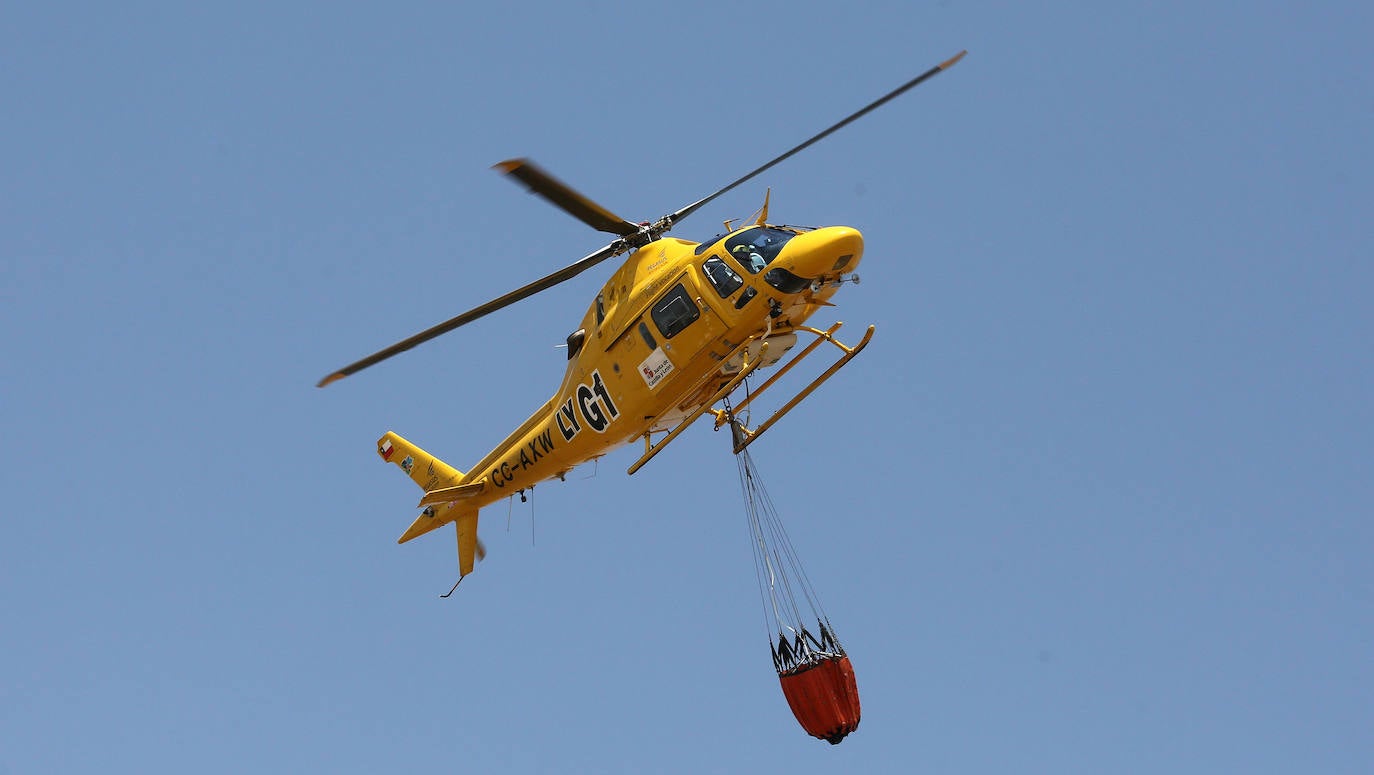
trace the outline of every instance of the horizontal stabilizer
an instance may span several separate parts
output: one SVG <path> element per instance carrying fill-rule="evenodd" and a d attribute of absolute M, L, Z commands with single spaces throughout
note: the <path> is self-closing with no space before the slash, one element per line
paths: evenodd
<path fill-rule="evenodd" d="M 485 491 L 485 480 L 477 482 L 434 490 L 426 493 L 419 503 L 420 507 L 454 502 L 479 496 Z"/>

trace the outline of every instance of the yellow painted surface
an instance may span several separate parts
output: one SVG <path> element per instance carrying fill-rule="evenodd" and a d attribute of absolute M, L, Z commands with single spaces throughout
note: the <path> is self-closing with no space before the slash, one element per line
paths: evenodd
<path fill-rule="evenodd" d="M 862 234 L 848 226 L 796 231 L 762 272 L 750 272 L 724 248 L 730 238 L 757 227 L 751 224 L 708 246 L 674 238 L 660 239 L 632 252 L 603 288 L 578 325 L 585 335 L 554 395 L 465 474 L 391 431 L 378 440 L 378 454 L 402 469 L 424 492 L 423 511 L 400 538 L 401 543 L 452 522 L 456 525 L 461 574 L 468 574 L 481 551 L 476 535 L 479 509 L 564 474 L 621 446 L 690 422 L 713 394 L 728 388 L 731 376 L 739 371 L 741 358 L 757 357 L 759 342 L 798 330 L 816 310 L 831 305 L 841 277 L 853 272 L 863 256 Z M 723 262 L 741 283 L 723 297 L 706 273 L 707 261 Z M 774 268 L 806 279 L 805 287 L 785 292 L 765 280 Z M 691 322 L 670 334 L 665 333 L 663 308 L 691 312 Z M 756 295 L 746 303 L 740 302 L 750 287 Z"/>

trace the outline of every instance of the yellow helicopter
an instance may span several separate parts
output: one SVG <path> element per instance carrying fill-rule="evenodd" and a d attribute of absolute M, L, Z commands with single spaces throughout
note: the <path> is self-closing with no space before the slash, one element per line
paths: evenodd
<path fill-rule="evenodd" d="M 461 582 L 485 552 L 477 537 L 479 509 L 555 478 L 634 440 L 643 440 L 644 451 L 626 472 L 632 475 L 703 415 L 711 414 L 716 428 L 730 424 L 738 454 L 866 347 L 874 332 L 871 325 L 853 347 L 834 337 L 841 322 L 822 330 L 805 324 L 853 276 L 863 254 L 863 235 L 851 227 L 803 228 L 768 224 L 768 196 L 755 223 L 700 243 L 664 236 L 673 226 L 708 203 L 958 62 L 967 52 L 960 52 L 710 195 L 650 223 L 627 222 L 523 158 L 494 165 L 542 197 L 595 229 L 617 235 L 610 244 L 562 269 L 329 374 L 317 386 L 322 387 L 564 281 L 612 257 L 630 254 L 597 295 L 576 330 L 567 337 L 568 368 L 556 394 L 465 474 L 390 431 L 378 440 L 378 455 L 401 468 L 423 491 L 420 514 L 398 540 L 400 544 L 452 522 L 456 527 Z M 835 362 L 755 427 L 748 427 L 735 416 L 824 343 L 835 346 L 841 354 Z M 769 378 L 734 404 L 729 400 L 755 371 L 775 366 L 791 353 Z M 794 352 L 800 334 L 812 339 Z"/>

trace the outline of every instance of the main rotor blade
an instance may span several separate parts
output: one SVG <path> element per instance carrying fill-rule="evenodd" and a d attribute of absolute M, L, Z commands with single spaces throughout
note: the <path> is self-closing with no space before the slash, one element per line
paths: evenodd
<path fill-rule="evenodd" d="M 963 51 L 907 82 L 789 150 L 704 198 L 686 206 L 664 218 L 671 225 L 691 214 L 704 205 L 826 137 L 859 118 L 952 66 L 965 56 L 968 51 Z"/>
<path fill-rule="evenodd" d="M 528 159 L 521 158 L 500 162 L 493 167 L 521 181 L 533 192 L 597 230 L 626 237 L 639 231 L 639 226 L 621 218 L 551 175 Z"/>
<path fill-rule="evenodd" d="M 605 260 L 625 251 L 629 246 L 619 240 L 560 270 L 430 328 L 336 371 L 322 379 L 316 387 L 322 387 L 382 361 L 493 312 L 567 280 Z"/>

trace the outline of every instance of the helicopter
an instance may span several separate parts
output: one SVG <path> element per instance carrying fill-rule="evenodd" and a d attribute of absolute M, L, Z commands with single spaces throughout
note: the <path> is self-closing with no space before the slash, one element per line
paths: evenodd
<path fill-rule="evenodd" d="M 414 335 L 327 375 L 317 386 L 325 386 L 567 280 L 611 258 L 629 254 L 598 293 L 577 327 L 567 338 L 568 367 L 555 395 L 466 472 L 460 471 L 390 430 L 377 441 L 377 452 L 384 461 L 397 465 L 424 491 L 418 515 L 397 541 L 401 544 L 451 523 L 456 529 L 460 584 L 485 552 L 477 536 L 479 510 L 551 479 L 562 479 L 576 467 L 640 439 L 645 449 L 626 471 L 631 476 L 701 417 L 710 415 L 717 430 L 729 424 L 735 453 L 740 453 L 863 350 L 875 332 L 870 325 L 853 346 L 835 337 L 842 322 L 821 330 L 806 323 L 847 282 L 855 283 L 864 245 L 860 231 L 844 225 L 813 228 L 769 224 L 769 194 L 754 222 L 699 243 L 664 235 L 703 206 L 957 63 L 967 52 L 963 50 L 711 194 L 650 222 L 629 222 L 565 184 L 528 159 L 505 160 L 494 167 L 590 227 L 616 236 L 608 245 L 555 272 Z M 840 351 L 836 361 L 753 428 L 736 415 L 825 343 Z M 755 372 L 776 366 L 772 376 L 731 403 Z M 811 340 L 797 349 L 799 335 Z"/>

